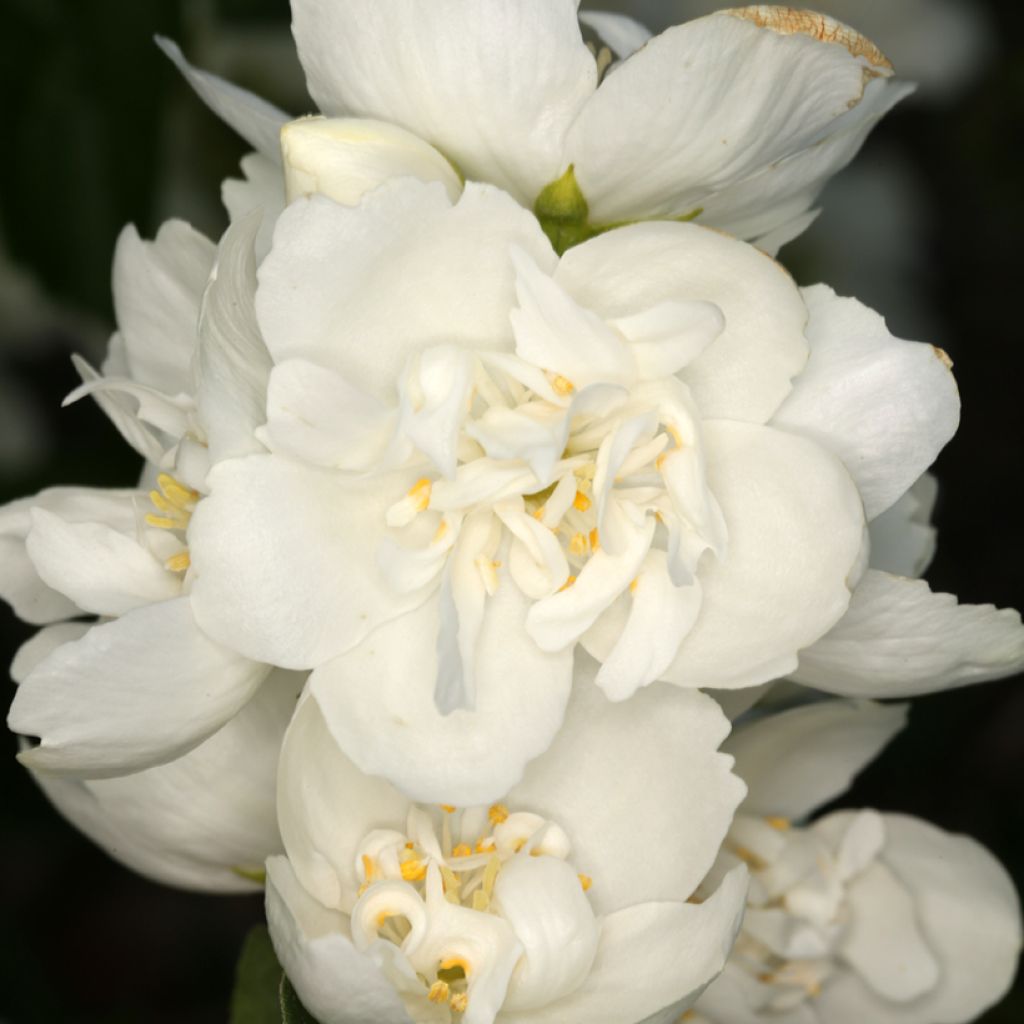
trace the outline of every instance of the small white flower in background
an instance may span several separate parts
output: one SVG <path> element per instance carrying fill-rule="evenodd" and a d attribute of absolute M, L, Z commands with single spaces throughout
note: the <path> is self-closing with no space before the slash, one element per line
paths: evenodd
<path fill-rule="evenodd" d="M 279 813 L 287 856 L 268 861 L 267 913 L 275 948 L 301 1000 L 322 1024 L 415 1024 L 456 1019 L 466 1024 L 560 1024 L 579 1021 L 607 1024 L 676 1020 L 723 964 L 739 923 L 746 883 L 743 866 L 727 875 L 705 901 L 693 899 L 693 892 L 712 862 L 744 789 L 730 771 L 731 760 L 715 751 L 729 726 L 709 697 L 660 685 L 621 705 L 606 702 L 591 682 L 596 666 L 586 663 L 560 735 L 499 804 L 466 807 L 417 805 L 379 778 L 362 774 L 336 746 L 315 695 L 304 698 L 285 737 L 280 768 Z"/>
<path fill-rule="evenodd" d="M 830 18 L 784 8 L 743 7 L 674 27 L 652 40 L 642 27 L 618 16 L 577 12 L 577 0 L 472 0 L 321 3 L 293 0 L 293 28 L 312 96 L 326 116 L 364 118 L 404 128 L 438 152 L 430 162 L 451 161 L 467 179 L 495 183 L 545 218 L 547 230 L 568 244 L 619 222 L 656 217 L 694 218 L 774 250 L 803 231 L 814 218 L 811 205 L 828 178 L 850 162 L 875 122 L 912 88 L 893 79 L 891 63 L 868 40 Z M 188 67 L 174 44 L 163 43 L 202 97 L 271 163 L 280 162 L 276 136 L 287 117 L 266 103 L 212 75 Z M 276 201 L 259 187 L 267 178 L 267 164 L 250 162 L 251 188 L 233 186 L 234 200 L 246 194 L 256 206 Z M 580 20 L 603 37 L 596 46 L 584 43 Z M 349 158 L 359 174 L 361 142 L 352 139 Z M 548 187 L 561 180 L 569 188 L 553 192 Z"/>
<path fill-rule="evenodd" d="M 906 707 L 829 701 L 773 715 L 738 728 L 724 746 L 736 756 L 736 771 L 748 782 L 749 792 L 734 821 L 708 884 L 712 891 L 724 873 L 745 862 L 752 874 L 743 926 L 724 972 L 699 999 L 693 1019 L 711 1024 L 937 1024 L 966 1024 L 999 999 L 1012 982 L 1021 946 L 1020 907 L 1011 880 L 998 862 L 973 839 L 948 833 L 915 818 L 869 810 L 834 812 L 807 824 L 808 815 L 843 792 L 853 778 L 904 725 Z"/>

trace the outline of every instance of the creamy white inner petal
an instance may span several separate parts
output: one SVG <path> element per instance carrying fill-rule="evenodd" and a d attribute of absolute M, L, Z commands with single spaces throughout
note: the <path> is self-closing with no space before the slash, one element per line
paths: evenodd
<path fill-rule="evenodd" d="M 883 999 L 907 1003 L 928 991 L 938 982 L 937 963 L 917 925 L 910 894 L 880 858 L 885 842 L 883 818 L 874 811 L 863 811 L 852 817 L 836 843 L 812 828 L 793 827 L 786 819 L 737 816 L 724 845 L 726 855 L 744 861 L 752 871 L 747 910 L 730 962 L 752 978 L 751 995 L 760 1011 L 784 1013 L 816 999 L 839 971 L 854 969 Z"/>
<path fill-rule="evenodd" d="M 451 1020 L 466 1024 L 491 1024 L 499 1011 L 543 1006 L 571 993 L 585 981 L 596 955 L 599 927 L 586 894 L 593 881 L 571 867 L 571 841 L 558 824 L 535 814 L 498 805 L 464 809 L 411 807 L 404 831 L 376 828 L 359 843 L 355 864 L 362 887 L 350 921 L 355 945 L 372 956 L 380 955 L 382 942 L 392 947 L 389 960 L 397 959 L 417 979 L 422 999 L 448 1011 Z"/>

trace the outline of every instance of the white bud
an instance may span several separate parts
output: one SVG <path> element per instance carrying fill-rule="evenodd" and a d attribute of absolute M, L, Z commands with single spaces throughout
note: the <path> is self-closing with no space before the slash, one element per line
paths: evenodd
<path fill-rule="evenodd" d="M 396 177 L 414 177 L 427 182 L 440 181 L 454 201 L 461 194 L 462 184 L 456 171 L 439 151 L 412 133 L 395 125 L 368 119 L 309 117 L 286 123 L 280 132 L 285 173 L 286 196 L 289 203 L 301 197 L 319 193 L 346 205 L 355 205 L 365 193 Z"/>

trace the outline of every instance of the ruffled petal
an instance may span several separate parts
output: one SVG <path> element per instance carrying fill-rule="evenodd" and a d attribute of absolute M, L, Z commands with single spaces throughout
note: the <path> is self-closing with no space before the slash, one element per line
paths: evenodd
<path fill-rule="evenodd" d="M 928 568 L 934 555 L 937 541 L 937 531 L 930 523 L 938 494 L 938 481 L 930 474 L 925 474 L 886 511 L 872 521 L 869 528 L 870 540 L 870 567 L 900 576 L 920 578 Z"/>
<path fill-rule="evenodd" d="M 264 338 L 276 362 L 302 357 L 341 373 L 352 385 L 384 401 L 394 401 L 395 384 L 410 354 L 440 344 L 511 351 L 513 346 L 509 312 L 515 301 L 513 268 L 508 252 L 513 244 L 523 249 L 548 273 L 554 268 L 555 256 L 534 217 L 494 188 L 470 185 L 454 207 L 441 186 L 403 178 L 369 194 L 357 208 L 345 207 L 320 196 L 294 202 L 279 219 L 272 252 L 260 267 L 257 311 Z"/>
<path fill-rule="evenodd" d="M 838 298 L 828 286 L 820 285 L 803 291 L 811 315 L 806 333 L 811 345 L 811 359 L 771 423 L 811 438 L 841 458 L 857 484 L 864 501 L 867 518 L 871 520 L 890 507 L 932 463 L 955 432 L 959 421 L 960 401 L 948 356 L 932 346 L 894 339 L 881 317 L 855 300 Z"/>
<path fill-rule="evenodd" d="M 791 382 L 807 362 L 808 344 L 803 334 L 808 311 L 789 273 L 757 249 L 713 231 L 690 224 L 654 223 L 636 225 L 609 232 L 569 250 L 559 264 L 556 279 L 580 305 L 611 321 L 672 301 L 698 301 L 716 304 L 725 320 L 724 331 L 679 374 L 689 387 L 703 417 L 766 422 L 791 390 Z"/>
<path fill-rule="evenodd" d="M 495 183 L 530 207 L 540 190 L 564 170 L 563 139 L 570 124 L 597 84 L 596 63 L 580 37 L 576 0 L 523 0 L 512 5 L 500 0 L 438 0 L 427 5 L 411 0 L 350 0 L 343 4 L 314 0 L 295 0 L 292 5 L 294 31 L 311 94 L 325 114 L 369 117 L 402 125 L 441 150 L 470 179 Z"/>
<path fill-rule="evenodd" d="M 500 800 L 521 777 L 524 765 L 546 749 L 562 723 L 571 685 L 572 651 L 548 654 L 540 650 L 525 632 L 524 623 L 529 603 L 504 571 L 495 594 L 488 600 L 480 625 L 472 674 L 474 704 L 442 714 L 434 700 L 439 681 L 441 602 L 437 597 L 416 610 L 379 627 L 359 646 L 313 672 L 310 686 L 340 747 L 366 774 L 383 776 L 415 801 L 470 806 Z"/>
<path fill-rule="evenodd" d="M 867 766 L 905 725 L 908 705 L 884 705 L 863 701 L 836 701 L 832 700 L 797 708 L 755 720 L 736 729 L 722 747 L 736 758 L 735 772 L 748 784 L 748 795 L 743 807 L 744 813 L 799 820 L 846 791 L 857 773 Z"/>
<path fill-rule="evenodd" d="M 18 758 L 32 769 L 100 778 L 121 775 L 171 761 L 197 746 L 234 716 L 251 697 L 270 669 L 243 658 L 208 639 L 196 626 L 187 597 L 139 608 L 112 622 L 95 626 L 81 639 L 59 647 L 21 683 L 7 719 L 9 727 L 20 734 L 40 738 L 41 744 L 23 752 Z"/>
<path fill-rule="evenodd" d="M 877 117 L 902 94 L 887 80 L 892 67 L 867 41 L 824 16 L 789 12 L 790 26 L 770 23 L 757 12 L 787 12 L 786 8 L 748 8 L 695 20 L 660 34 L 607 76 L 568 133 L 567 152 L 596 223 L 685 215 L 703 210 L 701 221 L 754 239 L 809 209 L 817 188 L 851 158 Z M 760 192 L 771 191 L 756 223 L 746 210 L 756 190 L 747 183 L 762 176 Z M 815 148 L 852 135 L 855 145 L 830 148 L 827 161 L 819 158 Z M 813 162 L 813 175 L 804 165 Z"/>
<path fill-rule="evenodd" d="M 280 457 L 258 455 L 219 463 L 209 475 L 210 494 L 200 502 L 190 523 L 189 542 L 195 577 L 192 599 L 197 619 L 209 635 L 252 658 L 291 668 L 312 668 L 356 644 L 379 623 L 423 602 L 426 593 L 399 594 L 390 589 L 377 563 L 378 543 L 384 539 L 386 509 L 409 491 L 417 476 L 414 470 L 363 479 L 304 465 Z"/>
<path fill-rule="evenodd" d="M 745 787 L 730 773 L 731 759 L 716 752 L 729 727 L 717 704 L 703 695 L 663 686 L 649 687 L 623 703 L 610 703 L 593 684 L 596 667 L 588 658 L 578 657 L 577 677 L 565 723 L 547 752 L 529 765 L 522 782 L 509 793 L 507 804 L 527 809 L 558 823 L 569 834 L 575 866 L 594 880 L 589 894 L 598 913 L 606 914 L 645 900 L 687 900 L 711 867 Z M 640 787 L 622 785 L 625 777 L 644 780 Z"/>
<path fill-rule="evenodd" d="M 214 893 L 258 891 L 265 858 L 282 850 L 275 807 L 277 764 L 283 732 L 291 716 L 304 677 L 282 672 L 272 673 L 248 703 L 224 727 L 189 753 L 167 764 L 121 778 L 86 781 L 33 772 L 37 783 L 60 812 L 112 857 L 150 879 L 179 888 Z"/>
<path fill-rule="evenodd" d="M 793 670 L 798 651 L 823 635 L 843 615 L 850 601 L 850 576 L 857 568 L 864 532 L 863 512 L 857 490 L 839 460 L 808 440 L 775 429 L 722 421 L 704 422 L 709 487 L 721 506 L 728 530 L 729 546 L 725 559 L 706 559 L 698 574 L 705 592 L 701 613 L 664 678 L 683 686 L 722 688 L 753 686 Z"/>
<path fill-rule="evenodd" d="M 279 137 L 281 128 L 290 119 L 289 115 L 257 96 L 211 73 L 193 67 L 185 59 L 179 47 L 171 40 L 158 36 L 155 41 L 177 68 L 202 101 L 220 118 L 250 145 L 265 157 L 279 164 L 281 160 Z"/>
<path fill-rule="evenodd" d="M 241 159 L 241 167 L 244 177 L 240 179 L 232 178 L 225 179 L 221 187 L 221 198 L 232 222 L 239 221 L 249 214 L 259 211 L 261 222 L 254 246 L 257 265 L 263 260 L 271 247 L 276 221 L 285 208 L 285 195 L 280 166 L 260 153 L 249 153 Z"/>
<path fill-rule="evenodd" d="M 1019 612 L 987 605 L 959 605 L 953 595 L 932 592 L 924 581 L 908 579 L 869 569 L 855 589 L 848 613 L 826 635 L 800 654 L 800 665 L 792 677 L 801 683 L 841 695 L 885 698 L 906 697 L 1009 676 L 1024 669 L 1024 630 Z"/>

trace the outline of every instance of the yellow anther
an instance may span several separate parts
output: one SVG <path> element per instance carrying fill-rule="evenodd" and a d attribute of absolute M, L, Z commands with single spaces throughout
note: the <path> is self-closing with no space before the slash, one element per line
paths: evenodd
<path fill-rule="evenodd" d="M 589 510 L 592 504 L 591 499 L 583 492 L 578 489 L 573 501 L 573 505 L 578 511 L 585 512 Z"/>
<path fill-rule="evenodd" d="M 791 823 L 788 818 L 773 816 L 771 816 L 764 819 L 769 826 L 778 831 L 788 831 L 791 827 Z"/>
<path fill-rule="evenodd" d="M 402 878 L 406 881 L 421 881 L 426 877 L 427 871 L 427 865 L 417 858 L 414 858 L 402 864 L 400 869 Z"/>
<path fill-rule="evenodd" d="M 504 804 L 496 803 L 489 808 L 488 817 L 492 825 L 497 825 L 506 821 L 509 816 L 509 810 Z"/>
<path fill-rule="evenodd" d="M 452 857 L 455 858 L 467 857 L 472 855 L 472 849 L 468 844 L 460 843 L 452 850 Z"/>
<path fill-rule="evenodd" d="M 362 854 L 362 864 L 366 880 L 368 883 L 373 881 L 376 876 L 376 866 L 372 857 L 366 854 Z"/>
<path fill-rule="evenodd" d="M 157 484 L 167 499 L 177 507 L 183 509 L 195 503 L 199 496 L 197 491 L 187 487 L 168 474 L 160 473 L 157 479 Z"/>
<path fill-rule="evenodd" d="M 430 501 L 432 489 L 432 481 L 427 478 L 420 478 L 413 486 L 408 493 L 408 497 L 412 500 L 417 511 L 423 511 L 428 508 Z"/>
<path fill-rule="evenodd" d="M 376 922 L 377 929 L 380 930 L 392 915 L 389 911 L 382 911 L 377 915 Z"/>
<path fill-rule="evenodd" d="M 450 1003 L 450 1007 L 453 1012 L 460 1013 L 464 1013 L 468 1007 L 468 995 L 465 993 L 457 993 L 451 996 Z"/>
<path fill-rule="evenodd" d="M 570 575 L 559 591 L 560 592 L 564 591 L 568 589 L 576 583 L 577 577 L 573 575 Z"/>
<path fill-rule="evenodd" d="M 588 539 L 591 550 L 596 552 L 600 547 L 599 532 L 596 527 L 589 532 Z"/>
<path fill-rule="evenodd" d="M 164 564 L 166 569 L 175 573 L 187 571 L 191 564 L 190 555 L 188 551 L 184 551 L 167 559 Z"/>
<path fill-rule="evenodd" d="M 546 506 L 541 506 L 532 512 L 532 516 L 539 521 L 543 518 Z"/>
<path fill-rule="evenodd" d="M 442 520 L 435 533 L 433 539 L 433 543 L 440 543 L 447 533 L 449 528 L 447 520 Z"/>
<path fill-rule="evenodd" d="M 158 516 L 151 514 L 147 514 L 144 519 L 147 524 L 156 528 L 172 530 L 184 529 L 188 521 L 186 518 Z"/>
<path fill-rule="evenodd" d="M 431 985 L 428 994 L 428 1000 L 434 1003 L 444 1003 L 448 1002 L 450 994 L 450 987 L 446 982 L 438 980 Z"/>
<path fill-rule="evenodd" d="M 631 594 L 635 594 L 638 588 L 639 584 L 639 578 L 637 577 L 630 582 L 629 586 L 629 590 Z"/>
<path fill-rule="evenodd" d="M 413 850 L 415 845 L 412 841 L 407 841 L 405 844 L 405 849 L 408 850 Z"/>
<path fill-rule="evenodd" d="M 580 873 L 578 877 L 582 888 L 585 892 L 590 890 L 593 884 L 593 880 L 590 876 Z"/>
<path fill-rule="evenodd" d="M 453 805 L 441 804 L 440 807 L 446 814 L 451 814 L 455 812 L 457 808 Z"/>
<path fill-rule="evenodd" d="M 150 500 L 159 510 L 168 513 L 175 511 L 175 506 L 157 490 L 151 490 L 149 493 Z"/>
<path fill-rule="evenodd" d="M 490 852 L 494 850 L 496 845 L 493 837 L 487 837 L 480 838 L 475 845 L 475 852 L 479 853 Z"/>
<path fill-rule="evenodd" d="M 549 377 L 552 387 L 556 394 L 562 397 L 567 397 L 575 391 L 575 387 L 573 383 L 561 374 L 554 374 Z"/>
<path fill-rule="evenodd" d="M 144 517 L 147 524 L 156 528 L 174 530 L 184 530 L 188 525 L 192 512 L 199 497 L 198 492 L 185 486 L 166 473 L 160 473 L 157 478 L 158 490 L 154 489 L 149 494 L 151 502 L 163 515 L 148 514 Z"/>
<path fill-rule="evenodd" d="M 586 536 L 582 533 L 575 533 L 571 538 L 568 547 L 571 554 L 578 556 L 585 554 L 588 550 L 588 542 Z"/>
<path fill-rule="evenodd" d="M 668 452 L 663 452 L 655 459 L 655 464 L 658 471 L 663 471 L 668 458 Z"/>

